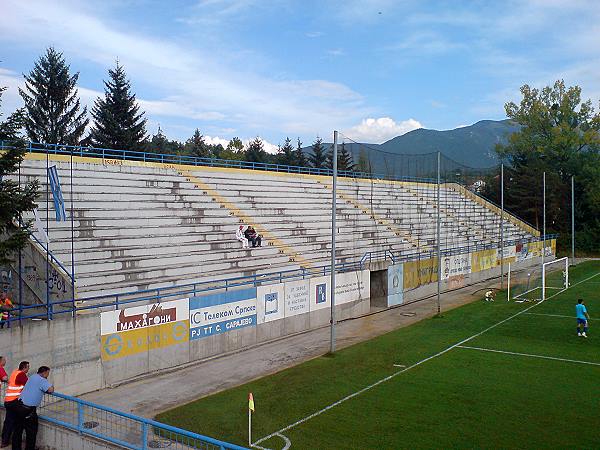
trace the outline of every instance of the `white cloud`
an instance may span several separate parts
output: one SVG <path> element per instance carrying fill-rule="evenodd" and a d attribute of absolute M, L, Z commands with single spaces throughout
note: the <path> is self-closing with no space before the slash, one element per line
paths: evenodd
<path fill-rule="evenodd" d="M 355 141 L 371 143 L 382 143 L 392 138 L 406 133 L 413 130 L 424 127 L 420 122 L 412 118 L 404 121 L 398 122 L 389 117 L 371 118 L 363 119 L 361 123 L 342 133 Z"/>
<path fill-rule="evenodd" d="M 113 22 L 108 23 L 86 11 L 95 6 L 81 0 L 72 0 L 67 4 L 52 4 L 39 0 L 23 2 L 18 0 L 3 0 L 3 12 L 0 16 L 0 40 L 6 45 L 17 45 L 26 49 L 38 49 L 51 44 L 63 51 L 71 64 L 72 70 L 76 70 L 75 58 L 100 65 L 105 70 L 113 65 L 117 56 L 135 85 L 142 85 L 156 97 L 140 100 L 151 118 L 158 120 L 158 116 L 175 116 L 201 121 L 211 121 L 210 126 L 245 129 L 248 134 L 262 133 L 275 130 L 282 134 L 298 135 L 328 133 L 342 124 L 351 124 L 371 111 L 364 107 L 362 96 L 343 84 L 320 79 L 273 79 L 245 69 L 239 63 L 228 66 L 226 55 L 189 47 L 184 44 L 145 35 Z M 218 7 L 223 4 L 228 12 L 248 6 L 244 2 L 211 0 L 200 5 Z M 198 127 L 206 127 L 207 123 L 199 123 Z"/>
<path fill-rule="evenodd" d="M 311 38 L 315 38 L 320 37 L 324 35 L 324 33 L 320 31 L 312 31 L 306 33 L 306 37 Z"/>

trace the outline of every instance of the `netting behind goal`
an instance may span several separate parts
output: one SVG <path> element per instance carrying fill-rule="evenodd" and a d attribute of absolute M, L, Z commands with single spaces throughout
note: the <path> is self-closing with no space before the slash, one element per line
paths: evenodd
<path fill-rule="evenodd" d="M 568 258 L 563 258 L 547 262 L 540 266 L 514 270 L 511 266 L 509 269 L 509 298 L 517 302 L 522 302 L 541 301 L 558 293 L 568 287 Z"/>

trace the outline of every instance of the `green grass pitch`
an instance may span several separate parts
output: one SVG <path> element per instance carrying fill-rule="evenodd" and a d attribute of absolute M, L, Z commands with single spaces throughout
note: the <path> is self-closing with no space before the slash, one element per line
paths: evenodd
<path fill-rule="evenodd" d="M 253 442 L 301 421 L 281 432 L 291 443 L 291 449 L 444 448 L 600 448 L 600 319 L 600 279 L 600 261 L 582 263 L 570 271 L 571 288 L 539 304 L 506 302 L 506 293 L 499 293 L 494 303 L 479 301 L 445 313 L 443 317 L 428 319 L 340 351 L 333 356 L 323 356 L 275 374 L 179 407 L 159 415 L 158 420 L 193 431 L 247 446 L 247 396 L 251 391 L 257 408 L 253 418 Z M 589 338 L 576 337 L 574 309 L 578 297 L 584 298 L 591 316 Z M 262 448 L 281 449 L 286 444 L 282 437 L 274 436 L 258 443 Z M 396 375 L 308 419 L 304 419 L 384 378 Z M 487 329 L 488 330 L 456 347 L 452 346 Z M 414 364 L 450 348 L 446 351 L 411 368 Z M 408 371 L 393 364 L 407 366 Z"/>

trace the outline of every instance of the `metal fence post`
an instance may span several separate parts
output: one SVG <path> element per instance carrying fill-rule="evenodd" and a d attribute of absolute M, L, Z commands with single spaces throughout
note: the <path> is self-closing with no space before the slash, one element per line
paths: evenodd
<path fill-rule="evenodd" d="M 83 409 L 85 407 L 81 403 L 77 403 L 78 422 L 77 429 L 80 434 L 84 433 L 83 432 L 84 411 Z"/>
<path fill-rule="evenodd" d="M 143 422 L 142 427 L 142 443 L 141 448 L 142 450 L 146 450 L 147 449 L 148 437 L 148 424 L 145 422 Z"/>

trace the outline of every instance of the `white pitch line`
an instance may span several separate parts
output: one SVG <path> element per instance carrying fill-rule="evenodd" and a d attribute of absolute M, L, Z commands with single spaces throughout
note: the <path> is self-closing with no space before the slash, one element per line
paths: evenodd
<path fill-rule="evenodd" d="M 405 365 L 395 364 L 392 366 L 400 368 L 404 368 L 406 367 Z"/>
<path fill-rule="evenodd" d="M 275 435 L 283 439 L 285 443 L 285 445 L 282 450 L 288 450 L 291 446 L 291 441 L 287 437 L 280 433 L 278 433 Z"/>
<path fill-rule="evenodd" d="M 483 330 L 478 333 L 460 341 L 443 350 L 416 363 L 382 379 L 331 404 L 326 407 L 287 426 L 256 441 L 252 446 L 258 448 L 256 445 L 299 425 L 359 395 L 383 383 L 392 379 L 401 374 L 421 365 L 421 364 L 438 357 L 463 344 L 512 319 L 545 302 L 545 300 L 534 304 L 519 312 Z M 576 283 L 572 284 L 569 288 L 574 287 L 599 275 L 600 271 L 598 273 Z M 561 291 L 546 298 L 547 300 L 561 293 Z"/>
<path fill-rule="evenodd" d="M 564 318 L 568 318 L 573 320 L 577 318 L 575 316 L 561 315 L 557 314 L 537 313 L 525 313 L 528 315 L 547 316 L 551 317 Z M 587 319 L 590 320 L 599 320 L 597 319 Z"/>
<path fill-rule="evenodd" d="M 464 346 L 461 345 L 456 347 L 458 348 L 467 349 L 488 352 L 498 353 L 510 355 L 536 358 L 567 362 L 583 364 L 598 366 L 600 366 L 600 363 L 579 360 L 575 360 L 563 358 L 532 354 L 506 351 L 494 349 L 482 348 L 478 347 Z"/>

